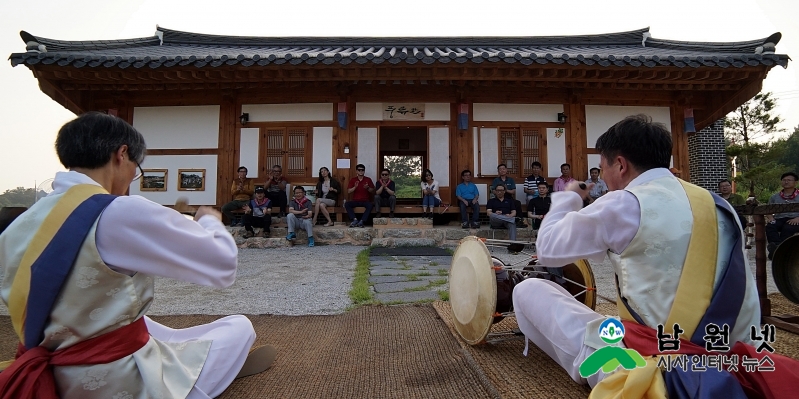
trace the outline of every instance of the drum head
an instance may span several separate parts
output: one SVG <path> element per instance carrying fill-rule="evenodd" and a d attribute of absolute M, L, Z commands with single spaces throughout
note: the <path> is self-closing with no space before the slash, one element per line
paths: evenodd
<path fill-rule="evenodd" d="M 492 265 L 491 255 L 483 242 L 476 237 L 471 236 L 463 239 L 453 255 L 449 276 L 450 303 L 455 327 L 462 338 L 471 345 L 484 342 L 492 324 L 493 317 L 496 307 L 496 277 Z"/>
<path fill-rule="evenodd" d="M 772 272 L 774 281 L 780 293 L 793 303 L 799 304 L 799 235 L 795 235 L 786 239 L 775 249 L 772 262 Z"/>
<path fill-rule="evenodd" d="M 563 286 L 565 289 L 571 293 L 577 300 L 592 309 L 595 309 L 596 303 L 596 296 L 594 276 L 587 260 L 583 259 L 563 267 L 563 276 L 568 279 L 583 285 L 574 284 L 567 280 Z M 585 287 L 589 287 L 587 290 Z"/>

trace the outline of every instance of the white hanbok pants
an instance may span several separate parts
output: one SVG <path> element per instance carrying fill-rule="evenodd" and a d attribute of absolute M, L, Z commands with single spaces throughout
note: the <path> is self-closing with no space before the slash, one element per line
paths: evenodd
<path fill-rule="evenodd" d="M 518 326 L 525 336 L 546 353 L 565 370 L 574 381 L 594 387 L 605 375 L 602 371 L 586 379 L 579 375 L 579 365 L 596 350 L 584 344 L 586 325 L 594 320 L 606 318 L 576 300 L 570 293 L 555 282 L 534 278 L 529 278 L 515 286 L 513 292 L 513 304 Z"/>
<path fill-rule="evenodd" d="M 206 399 L 218 396 L 231 384 L 241 369 L 255 340 L 256 336 L 254 329 L 249 319 L 241 315 L 233 315 L 216 320 L 210 323 L 182 329 L 173 329 L 160 324 L 145 316 L 145 320 L 148 330 L 152 337 L 163 342 L 182 342 L 194 340 L 211 340 L 212 343 L 206 360 L 198 379 L 186 399 Z"/>

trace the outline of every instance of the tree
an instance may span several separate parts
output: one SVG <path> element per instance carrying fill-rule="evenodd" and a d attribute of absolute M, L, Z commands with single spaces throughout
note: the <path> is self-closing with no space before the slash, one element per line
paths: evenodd
<path fill-rule="evenodd" d="M 771 92 L 758 94 L 753 98 L 740 106 L 734 111 L 727 115 L 725 122 L 725 137 L 728 143 L 727 155 L 731 157 L 739 174 L 735 177 L 735 181 L 739 183 L 736 191 L 747 196 L 753 188 L 759 200 L 773 189 L 773 174 L 785 167 L 779 164 L 774 151 L 780 150 L 772 146 L 769 142 L 774 133 L 785 131 L 777 126 L 782 120 L 778 115 L 771 115 L 777 103 Z"/>
<path fill-rule="evenodd" d="M 421 198 L 420 180 L 421 176 L 422 160 L 421 156 L 384 156 L 384 167 L 390 169 L 392 178 L 395 182 L 396 194 L 396 198 Z"/>
<path fill-rule="evenodd" d="M 775 141 L 774 145 L 776 152 L 777 162 L 787 167 L 787 171 L 799 172 L 799 126 L 797 126 L 791 135 L 786 138 Z"/>
<path fill-rule="evenodd" d="M 17 187 L 18 188 L 6 190 L 3 194 L 0 194 L 0 205 L 4 207 L 8 206 L 13 207 L 21 206 L 28 207 L 32 206 L 35 201 L 35 189 L 31 188 Z M 44 193 L 40 193 L 41 196 L 47 195 Z"/>

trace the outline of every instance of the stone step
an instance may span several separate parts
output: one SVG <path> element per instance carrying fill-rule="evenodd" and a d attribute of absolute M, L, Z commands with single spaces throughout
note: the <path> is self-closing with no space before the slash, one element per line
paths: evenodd
<path fill-rule="evenodd" d="M 483 225 L 480 229 L 463 229 L 453 226 L 430 226 L 413 228 L 408 225 L 401 227 L 393 227 L 389 225 L 378 227 L 351 228 L 342 226 L 325 227 L 320 225 L 314 227 L 313 232 L 316 245 L 369 245 L 389 247 L 418 246 L 456 246 L 460 240 L 467 236 L 472 235 L 483 238 L 493 238 L 501 240 L 508 240 L 508 230 L 492 230 Z M 239 248 L 263 248 L 284 247 L 292 245 L 285 238 L 288 233 L 287 227 L 278 225 L 271 227 L 270 237 L 260 237 L 244 238 L 245 229 L 241 227 L 227 227 Z M 534 241 L 534 232 L 528 229 L 518 229 L 517 234 L 517 240 L 524 241 Z M 303 230 L 298 230 L 293 245 L 307 245 L 307 233 Z M 256 233 L 260 232 L 260 228 L 254 228 Z"/>

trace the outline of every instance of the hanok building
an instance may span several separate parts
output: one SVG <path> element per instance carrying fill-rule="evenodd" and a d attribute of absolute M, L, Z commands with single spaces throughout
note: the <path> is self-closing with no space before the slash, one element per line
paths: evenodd
<path fill-rule="evenodd" d="M 242 37 L 189 33 L 161 28 L 151 37 L 124 40 L 68 41 L 40 38 L 21 31 L 27 52 L 11 54 L 11 65 L 25 65 L 32 71 L 44 93 L 76 114 L 96 109 L 116 115 L 133 124 L 145 135 L 149 148 L 144 166 L 163 185 L 142 193 L 157 202 L 171 205 L 179 195 L 189 195 L 191 203 L 220 205 L 230 200 L 229 190 L 239 165 L 248 166 L 251 176 L 265 182 L 273 164 L 280 164 L 291 183 L 314 184 L 320 167 L 326 166 L 345 185 L 359 162 L 367 166 L 367 175 L 376 178 L 386 156 L 418 155 L 422 167 L 431 169 L 440 183 L 443 202 L 454 202 L 461 169 L 471 169 L 477 183 L 490 183 L 500 162 L 508 165 L 509 174 L 519 183 L 529 174 L 533 160 L 543 163 L 545 177 L 558 177 L 561 163 L 571 163 L 574 176 L 584 179 L 600 159 L 593 145 L 600 134 L 627 115 L 645 113 L 670 128 L 674 143 L 673 166 L 683 178 L 697 181 L 699 168 L 690 168 L 691 160 L 703 162 L 702 145 L 724 148 L 719 134 L 689 152 L 689 135 L 708 127 L 760 91 L 768 70 L 777 65 L 787 67 L 788 55 L 774 54 L 779 32 L 765 39 L 730 43 L 682 42 L 652 38 L 648 29 L 597 35 L 533 37 Z M 184 187 L 185 176 L 207 180 Z M 140 193 L 140 185 L 133 184 L 130 193 Z"/>

